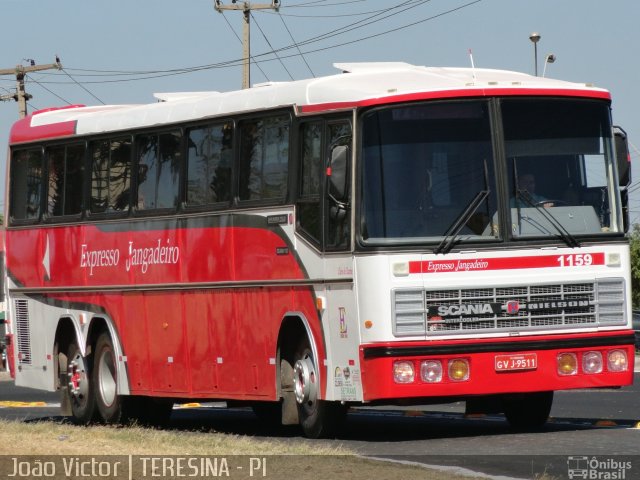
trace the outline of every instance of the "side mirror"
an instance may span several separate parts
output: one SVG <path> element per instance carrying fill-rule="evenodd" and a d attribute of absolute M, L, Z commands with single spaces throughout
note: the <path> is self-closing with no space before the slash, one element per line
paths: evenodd
<path fill-rule="evenodd" d="M 623 227 L 625 232 L 629 231 L 630 224 L 629 213 L 629 194 L 627 189 L 631 182 L 631 162 L 628 144 L 627 134 L 620 126 L 614 126 L 614 132 L 615 150 L 619 179 L 619 185 L 621 188 L 621 199 L 623 219 Z"/>
<path fill-rule="evenodd" d="M 631 168 L 630 155 L 628 145 L 627 134 L 620 126 L 614 126 L 614 135 L 616 155 L 619 179 L 619 186 L 624 187 L 628 187 L 631 182 Z"/>
<path fill-rule="evenodd" d="M 348 205 L 349 193 L 349 172 L 350 146 L 341 142 L 331 147 L 328 167 L 326 173 L 329 180 L 328 189 L 328 194 L 331 199 L 338 204 L 344 206 Z"/>

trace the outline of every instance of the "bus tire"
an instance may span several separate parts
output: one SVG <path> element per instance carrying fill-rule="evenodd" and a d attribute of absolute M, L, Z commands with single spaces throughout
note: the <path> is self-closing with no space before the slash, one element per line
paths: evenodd
<path fill-rule="evenodd" d="M 123 397 L 118 395 L 117 388 L 118 377 L 117 372 L 116 356 L 110 335 L 106 332 L 102 332 L 99 336 L 95 345 L 94 356 L 93 384 L 95 388 L 96 396 L 96 405 L 98 413 L 102 421 L 109 424 L 114 423 L 119 423 L 126 420 L 125 410 L 124 405 L 127 403 Z"/>
<path fill-rule="evenodd" d="M 64 395 L 67 395 L 71 411 L 72 417 L 74 423 L 86 425 L 94 421 L 96 413 L 95 389 L 91 379 L 93 354 L 83 357 L 79 348 L 76 342 L 72 342 L 69 346 L 67 353 L 67 378 L 68 384 L 67 388 L 62 390 Z"/>
<path fill-rule="evenodd" d="M 336 402 L 331 402 L 319 399 L 319 385 L 316 365 L 317 361 L 306 339 L 299 344 L 294 360 L 293 384 L 298 409 L 299 423 L 305 436 L 309 438 L 327 438 L 335 436 L 343 422 L 346 412 L 346 407 Z"/>
<path fill-rule="evenodd" d="M 553 401 L 554 394 L 552 390 L 549 392 L 538 392 L 506 397 L 503 400 L 504 414 L 511 427 L 517 430 L 527 430 L 541 428 L 548 420 Z"/>

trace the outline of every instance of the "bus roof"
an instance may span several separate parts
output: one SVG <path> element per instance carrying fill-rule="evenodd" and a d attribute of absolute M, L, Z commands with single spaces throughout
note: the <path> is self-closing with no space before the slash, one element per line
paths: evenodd
<path fill-rule="evenodd" d="M 377 63 L 338 63 L 333 65 L 343 73 L 319 78 L 287 82 L 270 82 L 256 85 L 251 89 L 226 92 L 156 93 L 157 103 L 141 105 L 73 106 L 38 111 L 14 124 L 10 136 L 11 144 L 77 135 L 95 134 L 128 130 L 282 107 L 294 107 L 299 115 L 375 105 L 424 99 L 505 95 L 547 95 L 588 97 L 610 100 L 610 94 L 605 90 L 588 85 L 538 77 L 511 71 L 487 69 L 424 67 L 398 62 Z"/>

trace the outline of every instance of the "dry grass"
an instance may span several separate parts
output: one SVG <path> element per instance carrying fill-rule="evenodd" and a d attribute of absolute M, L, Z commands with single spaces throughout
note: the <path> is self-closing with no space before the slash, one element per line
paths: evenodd
<path fill-rule="evenodd" d="M 49 458 L 54 455 L 66 458 L 83 455 L 97 456 L 108 455 L 207 457 L 231 457 L 229 464 L 242 462 L 242 456 L 268 457 L 267 478 L 278 479 L 291 477 L 293 471 L 297 480 L 335 478 L 354 480 L 397 480 L 434 480 L 467 479 L 471 477 L 457 475 L 452 472 L 442 472 L 417 466 L 385 462 L 358 457 L 353 451 L 340 445 L 320 442 L 264 440 L 244 436 L 205 432 L 165 430 L 158 430 L 139 427 L 117 427 L 101 426 L 83 427 L 49 421 L 33 422 L 21 422 L 0 420 L 0 455 L 5 455 L 0 463 L 0 474 L 4 478 L 12 469 L 12 455 L 34 455 Z M 235 471 L 232 467 L 229 478 L 249 478 L 249 471 Z"/>
<path fill-rule="evenodd" d="M 79 427 L 68 423 L 46 421 L 25 423 L 0 420 L 0 454 L 53 455 L 78 455 L 89 454 L 118 455 L 251 455 L 257 452 L 261 455 L 353 455 L 353 452 L 339 446 L 310 446 L 305 442 L 297 443 L 272 440 L 267 441 L 245 436 L 215 433 L 188 431 L 162 430 L 132 426 L 128 427 L 106 426 Z"/>

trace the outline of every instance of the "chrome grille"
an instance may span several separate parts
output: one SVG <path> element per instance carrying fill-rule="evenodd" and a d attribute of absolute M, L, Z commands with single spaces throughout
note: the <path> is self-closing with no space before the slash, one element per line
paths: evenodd
<path fill-rule="evenodd" d="M 533 330 L 606 326 L 625 324 L 624 278 L 613 278 L 581 283 L 508 286 L 481 288 L 425 290 L 419 289 L 397 289 L 392 292 L 393 320 L 393 331 L 395 336 L 425 335 L 478 332 L 515 332 Z"/>
<path fill-rule="evenodd" d="M 19 364 L 31 365 L 32 361 L 30 327 L 28 305 L 28 301 L 25 299 L 16 299 L 14 303 L 15 307 L 16 332 L 18 352 L 18 360 Z"/>

